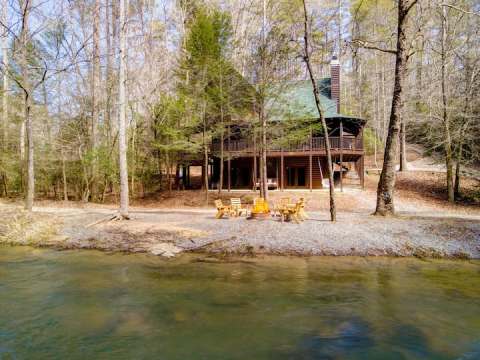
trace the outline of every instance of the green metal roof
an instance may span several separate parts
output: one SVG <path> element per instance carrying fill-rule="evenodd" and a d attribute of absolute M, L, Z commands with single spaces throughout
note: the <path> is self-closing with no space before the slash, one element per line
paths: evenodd
<path fill-rule="evenodd" d="M 289 82 L 284 84 L 277 84 L 271 87 L 267 91 L 266 109 L 270 120 L 277 121 L 288 119 L 307 119 L 318 118 L 318 113 L 313 92 L 313 87 L 310 80 Z M 320 101 L 325 118 L 346 117 L 350 116 L 338 114 L 335 101 L 331 99 L 330 86 L 331 80 L 329 77 L 317 80 L 320 96 Z"/>

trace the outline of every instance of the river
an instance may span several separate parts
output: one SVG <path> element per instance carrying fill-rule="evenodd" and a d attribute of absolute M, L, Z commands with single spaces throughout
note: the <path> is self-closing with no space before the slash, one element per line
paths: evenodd
<path fill-rule="evenodd" d="M 224 262 L 197 255 L 184 255 L 171 261 L 148 255 L 107 254 L 95 251 L 59 251 L 18 247 L 0 247 L 0 359 L 295 359 L 480 359 L 480 262 L 381 258 L 329 257 L 296 258 L 280 257 L 242 258 Z"/>

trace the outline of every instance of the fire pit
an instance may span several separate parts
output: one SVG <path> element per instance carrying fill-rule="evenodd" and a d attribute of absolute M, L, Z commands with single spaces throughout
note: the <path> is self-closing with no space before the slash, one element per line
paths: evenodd
<path fill-rule="evenodd" d="M 268 202 L 265 201 L 264 198 L 256 198 L 254 201 L 254 206 L 252 210 L 251 211 L 251 218 L 256 219 L 265 219 L 269 218 L 270 214 L 269 205 L 268 207 Z"/>

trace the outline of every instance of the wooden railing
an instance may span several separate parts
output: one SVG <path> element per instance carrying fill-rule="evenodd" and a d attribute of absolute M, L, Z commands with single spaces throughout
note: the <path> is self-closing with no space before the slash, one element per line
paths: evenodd
<path fill-rule="evenodd" d="M 285 152 L 298 152 L 321 151 L 325 151 L 325 142 L 323 137 L 313 137 L 311 140 L 311 147 L 310 144 L 310 139 L 303 142 L 292 142 L 282 146 L 270 143 L 268 147 L 268 152 L 284 151 Z M 253 152 L 255 148 L 253 141 L 244 139 L 240 140 L 226 140 L 224 143 L 224 152 Z M 351 137 L 343 137 L 343 150 L 350 151 L 363 151 L 363 143 L 362 138 L 359 136 L 355 138 Z M 340 137 L 329 137 L 331 150 L 340 150 L 341 141 Z M 212 149 L 215 153 L 220 151 L 220 142 L 214 142 L 212 145 Z M 259 147 L 257 142 L 257 152 Z"/>

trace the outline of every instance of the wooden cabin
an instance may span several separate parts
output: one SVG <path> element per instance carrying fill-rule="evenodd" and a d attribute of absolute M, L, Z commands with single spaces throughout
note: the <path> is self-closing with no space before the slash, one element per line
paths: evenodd
<path fill-rule="evenodd" d="M 310 190 L 328 187 L 327 161 L 324 136 L 321 128 L 310 79 L 274 85 L 267 94 L 265 109 L 269 123 L 269 131 L 270 137 L 267 141 L 267 174 L 269 189 L 303 189 Z M 360 118 L 340 113 L 340 64 L 334 57 L 331 63 L 331 76 L 317 80 L 322 108 L 327 123 L 330 139 L 335 182 L 337 187 L 349 186 L 364 187 L 364 160 L 363 131 L 366 121 Z M 223 144 L 223 158 L 224 164 L 223 189 L 253 190 L 259 188 L 260 172 L 260 130 L 254 131 L 251 123 L 239 121 L 227 129 Z M 221 141 L 217 139 L 211 143 L 208 173 L 209 189 L 219 189 Z M 275 128 L 282 128 L 282 122 L 289 121 L 289 128 L 295 132 L 297 122 L 299 130 L 306 122 L 312 127 L 308 132 L 303 129 L 305 136 L 290 141 L 279 132 L 275 134 Z M 190 184 L 190 167 L 186 167 L 182 172 L 186 173 L 186 185 Z M 195 165 L 200 165 L 204 161 L 199 158 Z"/>
<path fill-rule="evenodd" d="M 364 161 L 363 130 L 366 120 L 340 113 L 340 67 L 337 59 L 333 59 L 331 65 L 331 77 L 318 80 L 322 108 L 327 122 L 334 165 L 334 175 L 336 186 L 357 186 L 364 187 Z M 321 131 L 311 130 L 305 138 L 291 142 L 281 141 L 282 135 L 278 134 L 267 141 L 267 178 L 270 189 L 319 189 L 328 185 L 327 162 L 324 137 Z M 230 128 L 223 145 L 224 163 L 223 189 L 256 189 L 259 185 L 260 135 L 248 130 L 248 125 L 239 124 Z M 268 119 L 272 127 L 277 123 L 288 120 L 295 125 L 295 119 L 310 119 L 315 125 L 315 119 L 319 120 L 311 83 L 306 80 L 280 85 L 273 89 L 275 96 L 271 96 L 266 105 Z M 212 188 L 218 188 L 220 176 L 220 140 L 212 142 L 211 153 L 212 157 L 209 177 Z"/>

